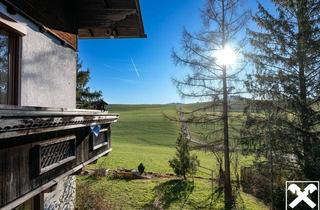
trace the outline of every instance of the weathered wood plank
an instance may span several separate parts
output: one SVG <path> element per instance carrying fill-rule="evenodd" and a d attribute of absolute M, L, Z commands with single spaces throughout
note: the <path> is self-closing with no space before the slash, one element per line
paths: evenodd
<path fill-rule="evenodd" d="M 110 144 L 102 146 L 93 151 L 90 150 L 89 145 L 92 139 L 91 135 L 92 135 L 90 127 L 88 125 L 83 127 L 64 130 L 60 130 L 53 132 L 49 132 L 38 134 L 27 135 L 22 137 L 14 137 L 7 139 L 3 139 L 0 143 L 0 209 L 8 204 L 11 206 L 21 202 L 21 198 L 25 199 L 30 198 L 30 193 L 37 189 L 44 190 L 50 182 L 58 177 L 69 173 L 76 168 L 80 169 L 84 165 L 90 160 L 96 159 L 110 151 Z M 59 143 L 57 139 L 59 138 L 63 138 L 74 135 L 75 135 L 76 143 L 75 153 L 76 157 L 74 159 L 66 161 L 42 173 L 38 170 L 40 162 L 39 161 L 39 145 L 46 145 L 48 140 L 53 139 L 52 143 Z M 110 127 L 110 121 L 106 125 L 102 125 L 102 128 Z"/>
<path fill-rule="evenodd" d="M 119 114 L 110 114 L 106 112 L 90 110 L 68 110 L 48 109 L 47 110 L 42 108 L 37 111 L 37 108 L 19 108 L 9 106 L 11 107 L 2 107 L 5 109 L 0 109 L 0 140 L 10 138 L 27 135 L 72 129 L 84 127 L 89 126 L 94 123 L 105 124 L 116 122 L 118 118 Z"/>
<path fill-rule="evenodd" d="M 99 158 L 108 154 L 113 150 L 111 149 L 109 149 L 105 151 L 97 156 L 94 157 L 81 164 L 73 168 L 67 172 L 59 176 L 45 184 L 29 192 L 28 194 L 24 195 L 10 203 L 1 209 L 2 210 L 10 210 L 21 204 L 25 201 L 35 196 L 49 188 L 53 186 L 57 183 L 63 179 L 67 176 L 71 175 L 75 173 L 82 168 L 87 165 L 95 161 Z"/>

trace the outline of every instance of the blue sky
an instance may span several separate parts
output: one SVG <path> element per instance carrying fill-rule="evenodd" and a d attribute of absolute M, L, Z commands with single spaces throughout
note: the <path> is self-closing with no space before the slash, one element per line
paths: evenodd
<path fill-rule="evenodd" d="M 204 1 L 200 0 L 140 0 L 141 7 L 145 30 L 148 37 L 145 39 L 113 39 L 79 40 L 79 57 L 82 62 L 84 67 L 91 69 L 91 80 L 89 86 L 95 90 L 101 90 L 106 101 L 112 104 L 160 104 L 176 102 L 188 102 L 181 99 L 171 81 L 171 77 L 181 77 L 183 74 L 181 67 L 176 67 L 171 58 L 171 54 L 172 48 L 179 49 L 182 29 L 185 27 L 191 31 L 195 31 L 201 27 L 200 13 L 199 11 Z M 245 5 L 254 11 L 256 7 L 256 2 L 249 0 Z"/>

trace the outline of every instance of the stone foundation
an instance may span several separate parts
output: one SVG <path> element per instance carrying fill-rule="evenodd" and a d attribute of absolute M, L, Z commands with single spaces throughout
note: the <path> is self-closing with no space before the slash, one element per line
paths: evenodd
<path fill-rule="evenodd" d="M 73 210 L 75 209 L 76 189 L 76 177 L 74 176 L 69 176 L 57 184 L 57 186 L 55 190 L 49 193 L 44 193 L 44 210 Z"/>

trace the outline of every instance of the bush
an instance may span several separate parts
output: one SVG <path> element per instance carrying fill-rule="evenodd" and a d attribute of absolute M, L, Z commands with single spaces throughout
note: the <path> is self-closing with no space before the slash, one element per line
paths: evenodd
<path fill-rule="evenodd" d="M 143 163 L 140 163 L 138 167 L 138 172 L 139 170 L 140 175 L 144 173 L 145 169 L 145 165 L 144 167 Z"/>
<path fill-rule="evenodd" d="M 267 165 L 262 165 L 264 164 L 258 165 L 257 164 L 251 167 L 241 167 L 241 185 L 244 192 L 251 194 L 260 199 L 266 204 L 270 204 L 273 199 L 273 207 L 276 209 L 282 209 L 285 204 L 284 196 L 285 192 L 285 187 L 282 183 L 286 183 L 280 175 L 274 175 L 273 192 L 271 192 L 271 186 L 272 184 L 271 179 L 271 175 Z"/>
<path fill-rule="evenodd" d="M 188 140 L 180 133 L 176 144 L 176 156 L 171 160 L 169 160 L 170 167 L 172 167 L 174 171 L 177 176 L 181 176 L 185 179 L 187 178 L 186 175 L 188 174 L 192 175 L 196 173 L 199 162 L 196 155 L 192 155 L 190 156 Z"/>

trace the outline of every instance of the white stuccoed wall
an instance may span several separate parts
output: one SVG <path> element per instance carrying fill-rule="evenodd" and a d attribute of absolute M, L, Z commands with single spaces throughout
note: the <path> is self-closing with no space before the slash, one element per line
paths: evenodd
<path fill-rule="evenodd" d="M 20 15 L 12 15 L 8 14 L 4 5 L 0 3 L 0 12 L 27 26 L 27 35 L 22 37 L 22 50 L 20 82 L 21 84 L 19 105 L 24 106 L 56 107 L 61 108 L 76 108 L 76 72 L 77 52 L 69 47 L 62 45 L 60 40 L 49 34 L 40 32 L 38 27 L 32 22 Z"/>
<path fill-rule="evenodd" d="M 39 32 L 39 28 L 35 24 L 19 14 L 15 15 L 11 15 L 7 13 L 5 5 L 0 2 L 0 12 L 21 23 L 27 26 L 27 35 L 22 38 L 22 51 L 20 79 L 20 88 L 19 105 L 24 106 L 57 107 L 55 108 L 76 108 L 76 72 L 77 52 L 69 47 L 62 45 L 60 40 L 47 33 Z M 44 210 L 73 210 L 75 206 L 75 193 L 76 183 L 75 176 L 69 176 L 57 184 L 56 190 L 50 193 L 44 193 Z"/>
<path fill-rule="evenodd" d="M 61 42 L 55 39 L 51 39 L 46 35 L 30 28 L 27 35 L 23 37 L 22 44 L 21 88 L 21 105 L 48 107 L 75 108 L 76 106 L 76 58 L 77 54 L 73 49 L 61 45 Z"/>

